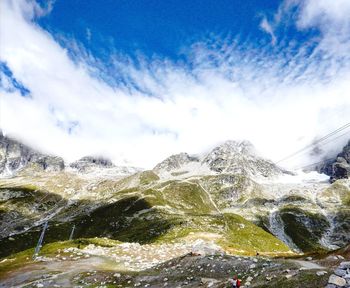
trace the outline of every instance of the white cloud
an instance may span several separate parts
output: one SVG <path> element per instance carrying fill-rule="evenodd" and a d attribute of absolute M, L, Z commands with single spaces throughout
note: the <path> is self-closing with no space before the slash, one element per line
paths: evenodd
<path fill-rule="evenodd" d="M 271 39 L 271 44 L 274 45 L 276 44 L 277 39 L 274 33 L 273 29 L 271 25 L 266 18 L 267 17 L 263 17 L 262 21 L 260 23 L 260 28 L 265 32 L 270 35 Z"/>
<path fill-rule="evenodd" d="M 305 28 L 320 25 L 322 26 L 322 29 L 328 30 L 331 28 L 329 25 L 333 26 L 333 25 L 337 26 L 341 28 L 350 23 L 349 12 L 350 14 L 350 1 L 346 0 L 339 0 L 335 1 L 327 0 L 305 0 L 301 1 L 297 1 L 301 7 L 298 23 L 299 26 Z"/>
<path fill-rule="evenodd" d="M 61 155 L 70 161 L 88 154 L 102 154 L 119 163 L 126 159 L 133 165 L 151 167 L 171 154 L 183 151 L 192 153 L 201 152 L 225 139 L 249 139 L 263 155 L 277 160 L 306 145 L 315 138 L 348 122 L 350 111 L 350 63 L 349 58 L 342 58 L 341 66 L 335 53 L 322 54 L 316 49 L 313 54 L 308 53 L 308 47 L 301 48 L 296 55 L 288 56 L 289 48 L 276 45 L 275 51 L 266 51 L 227 42 L 204 42 L 195 44 L 191 50 L 193 69 L 162 59 L 151 61 L 144 59 L 138 67 L 125 56 L 112 58 L 106 65 L 129 80 L 123 85 L 112 87 L 98 75 L 103 64 L 71 42 L 81 60 L 72 62 L 65 48 L 61 47 L 49 33 L 32 22 L 34 2 L 4 0 L 0 4 L 0 42 L 1 60 L 5 62 L 19 81 L 31 91 L 32 99 L 24 98 L 18 93 L 1 90 L 0 127 L 10 135 L 14 135 L 44 151 Z"/>
<path fill-rule="evenodd" d="M 88 28 L 86 28 L 86 38 L 88 41 L 89 43 L 91 40 L 92 34 L 90 29 Z"/>
<path fill-rule="evenodd" d="M 318 43 L 318 49 L 321 51 L 326 51 L 327 53 L 336 54 L 339 56 L 348 57 L 348 50 L 350 43 L 350 16 L 350 1 L 346 0 L 339 0 L 335 1 L 329 0 L 284 0 L 275 16 L 275 25 L 282 24 L 294 24 L 300 31 L 308 31 L 311 29 L 317 29 L 320 33 L 320 37 L 315 39 Z"/>

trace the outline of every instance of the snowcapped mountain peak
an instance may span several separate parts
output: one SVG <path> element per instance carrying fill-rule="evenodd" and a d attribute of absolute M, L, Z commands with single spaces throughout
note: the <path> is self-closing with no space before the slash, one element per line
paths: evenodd
<path fill-rule="evenodd" d="M 240 141 L 228 140 L 214 148 L 208 153 L 206 153 L 199 157 L 190 155 L 186 153 L 182 153 L 171 156 L 160 163 L 153 170 L 164 177 L 187 177 L 197 175 L 209 175 L 221 173 L 234 174 L 241 174 L 253 177 L 270 177 L 280 175 L 285 172 L 272 162 L 259 156 L 258 155 L 253 145 L 248 141 Z"/>

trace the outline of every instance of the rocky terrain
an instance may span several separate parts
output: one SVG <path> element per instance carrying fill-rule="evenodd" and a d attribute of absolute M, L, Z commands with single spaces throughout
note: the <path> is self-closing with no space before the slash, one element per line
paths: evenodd
<path fill-rule="evenodd" d="M 2 283 L 3 287 L 11 287 L 29 282 L 31 287 L 84 287 L 90 285 L 94 287 L 227 287 L 228 279 L 234 275 L 238 275 L 243 281 L 245 287 L 321 287 L 326 285 L 332 269 L 321 266 L 319 260 L 287 259 L 278 259 L 263 257 L 255 257 L 228 255 L 217 249 L 208 243 L 202 242 L 187 243 L 172 245 L 167 244 L 157 245 L 141 245 L 133 243 L 117 243 L 101 239 L 84 239 L 71 242 L 62 242 L 45 246 L 42 251 L 42 255 L 34 262 L 30 260 L 31 255 L 19 254 L 15 260 L 11 258 L 3 260 L 2 267 L 12 267 L 12 272 L 5 272 L 8 276 Z M 337 256 L 329 256 L 327 261 L 332 261 L 337 264 L 344 258 L 340 255 Z M 20 269 L 23 265 L 15 262 L 20 260 L 26 263 L 27 270 Z"/>
<path fill-rule="evenodd" d="M 350 263 L 349 261 L 347 262 L 341 262 L 337 269 L 334 272 L 329 278 L 327 288 L 344 287 L 349 287 L 350 285 Z"/>
<path fill-rule="evenodd" d="M 99 157 L 85 157 L 72 163 L 64 163 L 59 167 L 52 164 L 57 157 L 44 155 L 1 134 L 0 161 L 2 166 L 0 184 L 0 287 L 27 285 L 26 287 L 69 287 L 74 286 L 137 287 L 226 287 L 228 277 L 238 274 L 246 287 L 326 287 L 333 270 L 349 256 L 344 248 L 350 241 L 350 181 L 345 178 L 329 183 L 329 177 L 315 173 L 292 173 L 259 156 L 249 142 L 228 141 L 201 155 L 190 155 L 186 153 L 170 156 L 151 170 L 143 171 L 137 168 L 115 166 L 110 160 Z M 31 259 L 45 221 L 49 224 L 44 237 L 44 245 L 37 259 Z"/>
<path fill-rule="evenodd" d="M 343 148 L 342 152 L 339 153 L 335 159 L 331 159 L 324 162 L 326 163 L 321 163 L 316 169 L 322 173 L 326 173 L 325 174 L 330 176 L 330 181 L 333 182 L 339 179 L 349 178 L 350 176 L 350 140 L 347 145 Z"/>
<path fill-rule="evenodd" d="M 3 134 L 0 130 L 0 174 L 4 176 L 9 176 L 26 167 L 31 165 L 35 165 L 39 167 L 43 170 L 50 171 L 60 171 L 64 169 L 65 165 L 63 159 L 59 157 L 47 155 L 42 154 L 22 144 L 3 135 Z"/>

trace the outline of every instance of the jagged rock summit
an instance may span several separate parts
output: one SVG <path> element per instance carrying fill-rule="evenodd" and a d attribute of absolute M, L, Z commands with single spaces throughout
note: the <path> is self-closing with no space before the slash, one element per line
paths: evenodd
<path fill-rule="evenodd" d="M 200 162 L 199 158 L 195 156 L 191 156 L 188 154 L 183 152 L 183 153 L 176 154 L 171 156 L 167 158 L 163 161 L 155 166 L 153 170 L 158 171 L 166 171 L 168 172 L 177 170 L 183 168 L 184 165 L 194 162 Z"/>
<path fill-rule="evenodd" d="M 131 175 L 142 170 L 141 169 L 128 166 L 117 166 L 113 164 L 111 160 L 101 157 L 86 156 L 78 160 L 67 165 L 61 157 L 41 153 L 30 147 L 16 140 L 6 136 L 5 136 L 0 129 L 0 177 L 10 177 L 27 168 L 36 168 L 33 171 L 59 172 L 68 170 L 72 172 L 77 172 L 81 174 L 88 173 L 102 174 L 107 177 Z"/>
<path fill-rule="evenodd" d="M 349 142 L 343 148 L 342 152 L 339 153 L 335 159 L 329 160 L 324 163 L 321 163 L 320 167 L 316 167 L 316 169 L 320 172 L 330 176 L 330 182 L 333 182 L 339 179 L 343 179 L 350 178 L 350 139 Z"/>
<path fill-rule="evenodd" d="M 74 172 L 81 174 L 91 175 L 92 174 L 99 177 L 103 177 L 112 178 L 116 176 L 125 176 L 133 174 L 142 171 L 142 169 L 136 167 L 126 166 L 116 166 L 110 159 L 99 156 L 85 156 L 78 160 L 69 164 L 69 168 Z"/>
<path fill-rule="evenodd" d="M 254 177 L 268 177 L 277 176 L 287 172 L 276 165 L 271 161 L 263 158 L 258 155 L 253 145 L 248 141 L 237 141 L 229 140 L 214 148 L 210 152 L 200 156 L 193 156 L 186 153 L 182 153 L 171 156 L 155 166 L 153 170 L 154 172 L 163 176 L 177 176 L 182 175 L 189 176 L 190 174 L 197 175 L 214 175 L 219 173 L 230 174 L 241 174 Z"/>
<path fill-rule="evenodd" d="M 6 136 L 0 131 L 0 175 L 4 175 L 9 176 L 26 167 L 33 164 L 44 170 L 49 171 L 62 171 L 65 167 L 64 160 L 60 157 L 42 154 L 27 146 L 22 144 L 17 141 Z"/>
<path fill-rule="evenodd" d="M 108 168 L 115 167 L 111 160 L 101 157 L 86 156 L 74 162 L 69 165 L 71 168 L 76 169 L 81 172 L 83 172 L 93 167 Z"/>

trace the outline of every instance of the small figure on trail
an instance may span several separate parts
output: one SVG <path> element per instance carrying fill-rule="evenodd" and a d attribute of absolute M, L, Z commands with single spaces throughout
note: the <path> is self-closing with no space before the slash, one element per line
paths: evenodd
<path fill-rule="evenodd" d="M 189 254 L 191 256 L 201 256 L 201 254 L 194 252 L 191 251 Z"/>
<path fill-rule="evenodd" d="M 239 288 L 241 285 L 240 279 L 239 281 L 237 274 L 236 276 L 235 274 L 231 280 L 230 278 L 230 286 L 231 284 L 230 288 Z"/>

